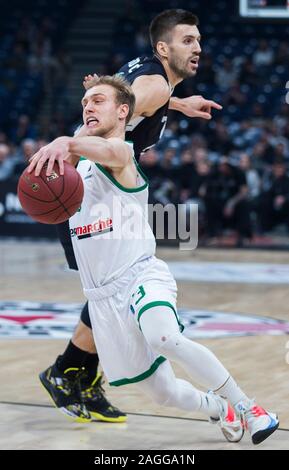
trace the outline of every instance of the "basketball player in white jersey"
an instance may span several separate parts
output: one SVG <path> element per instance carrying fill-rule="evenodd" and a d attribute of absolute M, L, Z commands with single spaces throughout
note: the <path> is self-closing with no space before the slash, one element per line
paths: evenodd
<path fill-rule="evenodd" d="M 82 100 L 84 125 L 88 136 L 80 137 L 59 137 L 58 150 L 52 155 L 36 154 L 30 164 L 29 170 L 38 174 L 47 161 L 47 176 L 51 173 L 54 162 L 58 162 L 61 175 L 64 171 L 63 161 L 67 160 L 77 166 L 85 187 L 84 198 L 80 209 L 70 220 L 70 232 L 84 293 L 88 300 L 93 332 L 102 366 L 110 385 L 117 386 L 135 383 L 157 403 L 190 411 L 202 411 L 212 422 L 219 423 L 225 437 L 231 442 L 240 441 L 246 426 L 249 430 L 254 444 L 260 443 L 276 430 L 279 424 L 276 414 L 267 412 L 247 397 L 217 358 L 205 347 L 183 337 L 176 309 L 176 284 L 166 264 L 155 257 L 155 240 L 147 220 L 148 185 L 135 160 L 132 146 L 125 141 L 125 126 L 133 114 L 135 98 L 130 86 L 119 76 L 94 78 Z M 170 360 L 179 363 L 192 378 L 214 392 L 205 393 L 197 389 L 189 382 L 175 377 Z M 133 223 L 124 223 L 129 207 L 133 208 Z"/>
<path fill-rule="evenodd" d="M 118 71 L 132 86 L 136 99 L 136 104 L 133 116 L 126 128 L 126 139 L 132 141 L 137 162 L 141 153 L 155 144 L 160 139 L 165 127 L 169 109 L 176 110 L 188 116 L 207 119 L 212 119 L 211 109 L 221 110 L 221 106 L 213 101 L 207 100 L 200 96 L 192 96 L 180 99 L 172 95 L 175 86 L 185 79 L 196 75 L 201 51 L 198 19 L 192 12 L 179 9 L 170 9 L 162 12 L 153 19 L 150 26 L 150 35 L 153 55 L 132 59 Z M 58 409 L 78 421 L 88 421 L 92 419 L 113 422 L 123 422 L 127 419 L 125 413 L 113 406 L 107 399 L 101 386 L 102 377 L 98 370 L 99 359 L 95 348 L 88 308 L 88 301 L 82 308 L 79 322 L 71 339 L 64 350 L 46 370 L 40 372 L 39 378 Z M 56 227 L 70 269 L 78 270 L 71 240 L 68 221 Z M 45 153 L 54 152 L 54 142 L 40 150 Z M 71 383 L 78 376 L 80 386 L 72 388 Z M 79 131 L 86 136 L 86 128 Z M 84 86 L 92 77 L 87 76 Z"/>

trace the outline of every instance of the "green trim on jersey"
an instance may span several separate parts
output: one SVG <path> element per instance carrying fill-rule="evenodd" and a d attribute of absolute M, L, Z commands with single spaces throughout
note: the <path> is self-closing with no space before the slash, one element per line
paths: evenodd
<path fill-rule="evenodd" d="M 138 172 L 142 177 L 145 182 L 142 186 L 134 188 L 127 188 L 122 185 L 99 163 L 95 162 L 96 165 L 103 174 L 116 186 L 121 190 L 125 192 L 132 193 L 141 191 L 147 188 L 149 183 L 147 178 L 140 167 L 134 156 L 133 155 L 133 160 L 135 165 Z M 81 156 L 79 161 L 82 161 L 87 160 L 85 157 Z M 124 141 L 129 144 L 133 144 L 133 142 L 129 141 Z"/>
<path fill-rule="evenodd" d="M 95 163 L 98 168 L 113 184 L 121 190 L 125 192 L 132 193 L 141 191 L 147 188 L 148 184 L 147 180 L 145 178 L 145 184 L 139 187 L 133 188 L 127 188 L 123 186 L 99 163 Z M 137 165 L 137 169 L 142 176 L 143 178 L 143 176 Z"/>
<path fill-rule="evenodd" d="M 180 332 L 183 332 L 184 328 L 184 325 L 180 322 L 179 317 L 174 307 L 170 302 L 166 301 L 154 301 L 144 305 L 139 311 L 137 321 L 138 321 L 140 330 L 141 330 L 140 322 L 140 318 L 145 311 L 152 308 L 159 306 L 164 306 L 168 307 L 172 309 L 176 317 L 177 322 L 179 326 Z"/>
<path fill-rule="evenodd" d="M 157 369 L 166 359 L 165 357 L 161 356 L 159 356 L 154 362 L 148 370 L 141 374 L 132 378 L 126 378 L 115 381 L 108 383 L 112 386 L 120 386 L 135 383 L 144 380 L 153 374 Z"/>

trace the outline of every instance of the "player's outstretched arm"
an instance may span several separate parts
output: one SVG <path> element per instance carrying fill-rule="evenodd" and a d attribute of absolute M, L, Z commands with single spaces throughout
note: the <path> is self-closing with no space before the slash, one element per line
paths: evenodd
<path fill-rule="evenodd" d="M 106 166 L 110 168 L 123 168 L 132 161 L 132 149 L 125 143 L 123 139 L 115 137 L 105 139 L 101 137 L 91 136 L 87 136 L 85 137 L 76 137 L 69 140 L 68 148 L 70 153 L 80 156 L 84 156 L 88 159 Z"/>
<path fill-rule="evenodd" d="M 53 143 L 53 148 L 51 145 L 41 148 L 30 160 L 28 171 L 30 173 L 35 170 L 35 176 L 39 175 L 43 166 L 47 163 L 46 175 L 49 176 L 51 174 L 54 163 L 57 161 L 59 165 L 60 174 L 64 175 L 64 160 L 75 165 L 75 159 L 79 159 L 81 155 L 92 161 L 97 162 L 111 168 L 123 168 L 131 161 L 132 155 L 132 151 L 128 145 L 120 138 L 114 138 L 106 139 L 99 137 L 90 136 L 82 137 L 68 137 L 64 136 L 56 139 Z"/>
<path fill-rule="evenodd" d="M 180 112 L 184 114 L 189 117 L 194 117 L 206 119 L 208 120 L 212 118 L 212 108 L 217 110 L 221 110 L 222 106 L 214 101 L 205 99 L 201 96 L 195 95 L 197 96 L 192 96 L 184 98 L 171 97 L 169 107 L 170 110 L 175 110 Z"/>

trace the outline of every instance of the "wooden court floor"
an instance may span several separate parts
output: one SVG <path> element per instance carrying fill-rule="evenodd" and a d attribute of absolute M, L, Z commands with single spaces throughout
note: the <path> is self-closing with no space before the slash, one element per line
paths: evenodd
<path fill-rule="evenodd" d="M 67 341 L 50 339 L 0 339 L 0 449 L 210 449 L 289 449 L 289 366 L 286 361 L 288 335 L 272 336 L 264 335 L 233 338 L 205 339 L 199 342 L 211 348 L 229 370 L 249 396 L 255 397 L 262 406 L 279 414 L 281 429 L 259 446 L 252 446 L 248 434 L 239 444 L 231 444 L 225 441 L 219 429 L 205 421 L 201 415 L 156 406 L 133 386 L 116 388 L 106 387 L 109 399 L 128 414 L 127 424 L 111 424 L 95 422 L 84 425 L 70 422 L 53 407 L 48 396 L 38 381 L 38 373 L 52 363 L 57 355 L 63 351 Z M 65 263 L 61 248 L 57 243 L 36 243 L 9 241 L 1 241 L 0 246 L 0 301 L 9 300 L 79 302 L 84 300 L 78 276 L 64 270 Z M 289 321 L 289 285 L 179 282 L 179 306 L 200 309 L 267 316 Z M 258 262 L 289 264 L 289 253 L 279 252 L 220 250 L 198 250 L 194 253 L 162 248 L 158 250 L 158 256 L 167 261 L 178 260 L 190 263 L 205 261 Z M 186 378 L 185 374 L 179 367 L 175 367 L 177 375 Z"/>

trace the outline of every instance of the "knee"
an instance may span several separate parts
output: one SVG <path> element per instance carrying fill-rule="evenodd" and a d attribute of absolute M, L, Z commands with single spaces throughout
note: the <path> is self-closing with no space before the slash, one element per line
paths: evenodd
<path fill-rule="evenodd" d="M 172 335 L 167 336 L 163 335 L 159 344 L 159 351 L 164 355 L 170 358 L 171 357 L 177 357 L 179 352 L 182 347 L 183 343 L 187 339 L 179 332 Z"/>
<path fill-rule="evenodd" d="M 164 355 L 169 355 L 176 352 L 177 350 L 183 342 L 184 336 L 179 332 L 171 334 L 167 334 L 160 332 L 158 332 L 152 336 L 147 340 L 152 349 Z"/>

